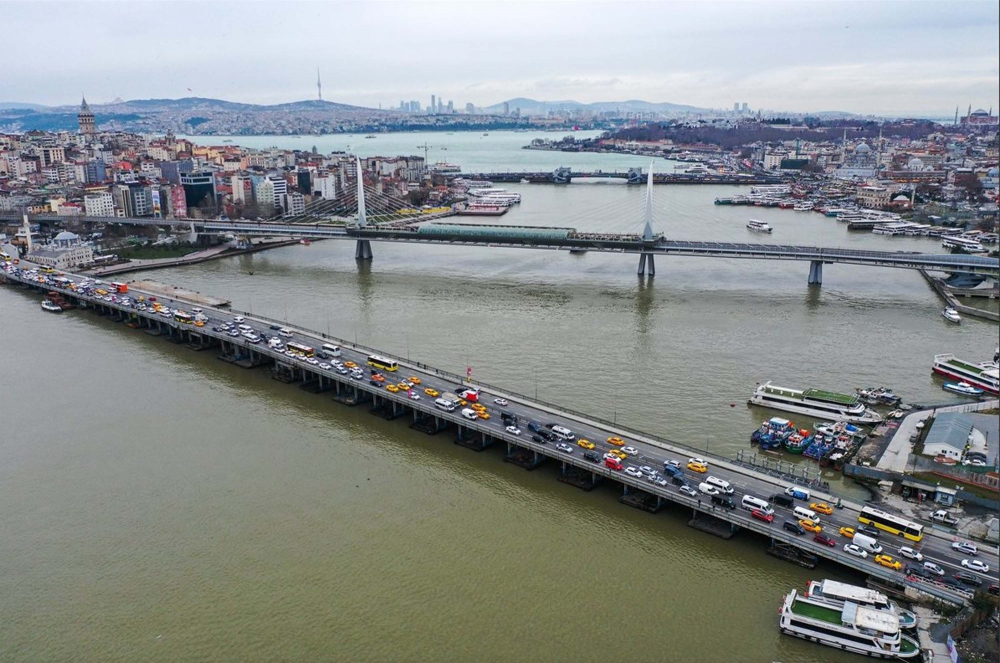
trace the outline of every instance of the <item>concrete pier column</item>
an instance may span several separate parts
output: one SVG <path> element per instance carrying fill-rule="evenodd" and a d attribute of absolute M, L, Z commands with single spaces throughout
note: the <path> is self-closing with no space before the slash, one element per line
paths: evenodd
<path fill-rule="evenodd" d="M 371 248 L 370 240 L 357 240 L 356 245 L 356 260 L 372 260 L 373 256 Z"/>
<path fill-rule="evenodd" d="M 808 280 L 808 285 L 822 285 L 823 267 L 823 261 L 810 261 L 810 268 Z"/>
<path fill-rule="evenodd" d="M 639 276 L 643 276 L 645 274 L 647 255 L 646 253 L 641 253 L 640 256 L 637 273 Z"/>
<path fill-rule="evenodd" d="M 648 273 L 650 277 L 655 276 L 655 266 L 654 255 L 651 253 L 641 253 L 640 256 L 637 274 L 640 276 L 646 275 L 647 263 L 648 261 Z"/>

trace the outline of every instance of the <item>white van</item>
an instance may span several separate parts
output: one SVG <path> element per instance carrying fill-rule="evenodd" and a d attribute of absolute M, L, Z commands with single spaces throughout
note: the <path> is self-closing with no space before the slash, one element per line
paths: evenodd
<path fill-rule="evenodd" d="M 800 506 L 794 507 L 793 513 L 795 517 L 801 520 L 808 520 L 816 524 L 820 523 L 820 519 L 817 514 L 813 511 Z"/>
<path fill-rule="evenodd" d="M 471 420 L 478 420 L 478 415 L 476 411 L 469 408 L 462 408 L 461 415 L 465 418 Z"/>
<path fill-rule="evenodd" d="M 552 426 L 551 430 L 554 435 L 560 439 L 566 441 L 571 441 L 575 439 L 574 433 L 565 427 L 556 425 L 557 426 Z"/>
<path fill-rule="evenodd" d="M 698 487 L 699 492 L 708 495 L 713 496 L 720 495 L 720 490 L 706 482 L 701 482 Z"/>
<path fill-rule="evenodd" d="M 435 401 L 435 405 L 440 408 L 444 410 L 449 412 L 453 412 L 457 407 L 455 402 L 442 398 L 437 398 Z"/>
<path fill-rule="evenodd" d="M 751 510 L 759 510 L 765 513 L 772 514 L 774 510 L 768 502 L 760 498 L 749 495 L 744 495 L 741 504 L 744 509 Z"/>
<path fill-rule="evenodd" d="M 867 552 L 874 554 L 880 554 L 883 549 L 876 539 L 861 533 L 855 533 L 852 542 Z"/>
<path fill-rule="evenodd" d="M 707 483 L 717 488 L 721 492 L 725 494 L 730 495 L 734 493 L 734 490 L 729 482 L 712 476 L 708 476 L 705 481 Z"/>
<path fill-rule="evenodd" d="M 321 347 L 321 353 L 324 357 L 331 358 L 336 358 L 341 356 L 341 349 L 339 346 L 327 344 L 323 344 Z"/>

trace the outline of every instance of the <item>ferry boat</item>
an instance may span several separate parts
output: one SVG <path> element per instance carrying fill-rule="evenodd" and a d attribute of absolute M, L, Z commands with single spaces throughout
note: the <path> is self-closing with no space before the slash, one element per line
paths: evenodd
<path fill-rule="evenodd" d="M 855 390 L 864 402 L 871 404 L 878 404 L 894 406 L 901 402 L 901 398 L 895 394 L 891 389 L 881 387 L 877 388 L 860 388 Z"/>
<path fill-rule="evenodd" d="M 746 226 L 751 232 L 771 233 L 773 229 L 768 223 L 764 222 L 755 219 L 751 219 L 747 222 Z"/>
<path fill-rule="evenodd" d="M 813 203 L 798 203 L 793 206 L 793 211 L 813 211 L 814 207 Z"/>
<path fill-rule="evenodd" d="M 971 253 L 984 251 L 983 247 L 979 241 L 967 237 L 957 236 L 942 236 L 942 246 L 946 248 L 956 248 Z"/>
<path fill-rule="evenodd" d="M 942 316 L 947 320 L 951 322 L 957 323 L 961 323 L 961 318 L 957 310 L 951 307 L 946 307 L 942 312 Z"/>
<path fill-rule="evenodd" d="M 469 204 L 464 208 L 459 208 L 457 211 L 458 214 L 464 216 L 501 216 L 509 211 L 509 205 L 490 204 L 479 202 L 474 202 Z"/>
<path fill-rule="evenodd" d="M 1000 393 L 1000 368 L 998 368 L 998 355 L 994 354 L 994 360 L 992 364 L 985 362 L 975 364 L 958 359 L 952 354 L 942 354 L 934 356 L 933 372 L 968 383 L 973 386 L 995 395 Z"/>
<path fill-rule="evenodd" d="M 45 311 L 55 313 L 62 313 L 62 308 L 48 299 L 41 301 L 41 308 Z"/>
<path fill-rule="evenodd" d="M 758 386 L 749 400 L 748 404 L 784 411 L 813 416 L 832 418 L 838 421 L 869 425 L 879 423 L 882 419 L 881 415 L 866 408 L 857 395 L 850 395 L 813 389 L 799 390 L 776 386 L 767 382 Z"/>
<path fill-rule="evenodd" d="M 917 641 L 901 633 L 899 616 L 851 601 L 845 601 L 843 607 L 839 609 L 830 605 L 824 601 L 798 595 L 794 588 L 785 598 L 779 612 L 780 616 L 779 627 L 782 633 L 852 652 L 885 659 L 910 659 L 919 656 L 920 650 Z"/>
<path fill-rule="evenodd" d="M 917 624 L 917 619 L 914 613 L 901 608 L 884 594 L 875 590 L 828 579 L 818 581 L 814 580 L 809 583 L 806 594 L 808 598 L 825 602 L 836 608 L 842 608 L 848 602 L 852 602 L 897 615 L 901 627 L 905 629 L 915 628 Z"/>
<path fill-rule="evenodd" d="M 971 385 L 967 382 L 961 382 L 957 383 L 945 383 L 942 389 L 961 395 L 977 397 L 982 395 L 984 391 Z"/>

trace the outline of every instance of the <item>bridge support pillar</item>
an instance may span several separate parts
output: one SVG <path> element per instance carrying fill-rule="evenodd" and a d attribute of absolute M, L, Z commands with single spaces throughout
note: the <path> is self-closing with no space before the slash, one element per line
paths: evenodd
<path fill-rule="evenodd" d="M 637 274 L 641 276 L 645 275 L 647 267 L 647 260 L 648 262 L 648 272 L 650 277 L 655 276 L 655 267 L 654 254 L 650 253 L 641 253 L 640 256 Z"/>
<path fill-rule="evenodd" d="M 372 260 L 373 256 L 371 248 L 370 240 L 357 240 L 356 245 L 356 260 Z"/>
<path fill-rule="evenodd" d="M 811 261 L 808 280 L 808 285 L 821 285 L 823 276 L 823 261 Z"/>

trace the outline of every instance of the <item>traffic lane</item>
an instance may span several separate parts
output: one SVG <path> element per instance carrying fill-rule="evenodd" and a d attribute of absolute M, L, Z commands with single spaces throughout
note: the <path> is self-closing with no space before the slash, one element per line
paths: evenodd
<path fill-rule="evenodd" d="M 736 487 L 743 488 L 742 492 L 738 494 L 734 491 L 733 497 L 734 501 L 741 500 L 743 495 L 750 494 L 768 501 L 770 497 L 767 493 L 775 489 L 775 487 L 763 481 L 758 481 L 755 489 L 747 482 L 755 479 L 746 475 L 736 474 L 739 478 L 727 479 Z M 938 541 L 940 548 L 935 550 L 933 546 L 924 546 L 922 550 L 923 554 L 933 561 L 939 561 L 943 565 L 956 570 L 963 569 L 961 561 L 964 557 L 955 555 L 950 547 Z M 625 462 L 625 466 L 639 467 L 639 464 L 651 464 L 658 472 L 664 460 L 671 460 L 662 454 L 654 455 L 650 453 L 651 449 L 647 449 L 647 453 L 630 456 Z M 605 431 L 592 427 L 587 430 L 581 430 L 581 437 L 588 436 L 595 445 L 595 452 L 602 455 L 616 446 L 601 441 Z M 533 417 L 548 414 L 522 406 L 503 409 L 518 415 L 519 419 L 523 418 L 530 421 Z M 218 313 L 219 317 L 207 316 L 210 322 L 216 321 L 221 323 L 230 322 L 236 324 L 237 314 L 224 312 L 220 310 L 210 308 L 206 311 Z M 243 322 L 260 336 L 265 337 L 274 329 L 264 323 L 251 319 Z M 826 528 L 831 530 L 834 526 L 839 529 L 840 525 L 856 527 L 858 525 L 852 520 L 844 520 L 828 517 Z M 782 507 L 775 505 L 775 518 L 797 520 L 791 509 L 786 510 Z M 152 300 L 166 304 L 170 304 L 171 308 L 187 306 L 185 302 L 167 296 Z M 685 470 L 684 475 L 690 483 L 699 483 L 705 479 L 705 474 L 689 475 Z M 883 543 L 887 553 L 899 556 L 898 549 L 900 544 L 894 547 L 887 543 Z M 360 363 L 366 360 L 366 356 L 359 351 L 347 349 Z M 321 342 L 322 339 L 299 332 L 305 342 Z M 500 418 L 492 419 L 497 412 L 493 412 L 490 419 L 502 430 L 507 428 Z M 446 389 L 450 392 L 459 387 L 463 388 L 467 386 L 458 383 L 448 382 L 452 386 Z M 428 373 L 424 373 L 427 380 L 443 380 L 438 376 Z M 996 569 L 996 561 L 989 558 L 987 553 L 987 563 L 991 565 L 991 570 Z M 716 474 L 729 474 L 725 468 L 717 468 Z M 990 576 L 973 571 L 973 572 L 990 580 Z M 636 440 L 631 444 L 646 446 L 640 441 Z M 672 458 L 678 460 L 682 465 L 687 462 L 682 458 Z M 485 403 L 486 407 L 490 407 L 488 396 Z M 421 373 L 420 369 L 414 369 L 414 373 Z M 526 426 L 524 422 L 519 422 L 519 426 Z M 500 406 L 493 405 L 499 412 Z M 293 338 L 288 340 L 294 340 L 295 336 L 293 331 Z M 137 307 L 133 303 L 132 308 Z M 751 494 L 750 490 L 756 491 Z"/>

